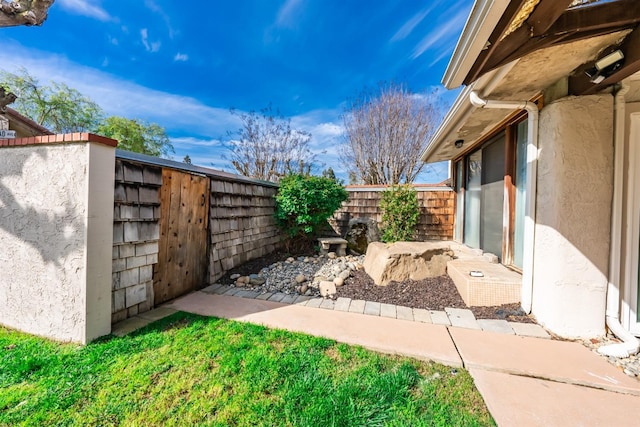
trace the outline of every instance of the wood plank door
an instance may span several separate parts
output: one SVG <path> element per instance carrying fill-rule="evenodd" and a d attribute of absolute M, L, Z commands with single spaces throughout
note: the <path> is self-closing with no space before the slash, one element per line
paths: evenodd
<path fill-rule="evenodd" d="M 160 232 L 158 262 L 154 267 L 154 305 L 159 304 L 200 288 L 206 284 L 207 278 L 208 254 L 209 190 L 209 178 L 197 175 L 164 168 L 163 170 L 162 185 L 160 194 L 161 210 L 159 222 Z"/>

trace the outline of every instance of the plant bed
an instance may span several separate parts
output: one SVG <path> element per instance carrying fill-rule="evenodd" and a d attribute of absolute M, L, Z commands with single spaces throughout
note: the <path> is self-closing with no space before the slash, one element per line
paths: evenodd
<path fill-rule="evenodd" d="M 536 323 L 534 319 L 524 313 L 518 304 L 508 304 L 496 306 L 480 307 L 469 307 L 465 304 L 452 281 L 448 275 L 425 279 L 419 281 L 407 280 L 400 282 L 392 282 L 385 286 L 377 286 L 364 270 L 358 270 L 352 272 L 350 277 L 345 281 L 343 286 L 337 287 L 336 298 L 341 297 L 365 300 L 431 310 L 442 310 L 446 307 L 455 308 L 469 308 L 478 319 L 500 319 L 522 323 Z M 236 282 L 231 277 L 237 274 L 247 276 L 261 272 L 265 268 L 269 268 L 278 263 L 287 264 L 294 269 L 296 262 L 302 265 L 302 259 L 306 258 L 319 263 L 336 261 L 323 257 L 319 257 L 309 254 L 292 254 L 284 252 L 276 252 L 261 258 L 253 260 L 228 272 L 217 283 L 232 285 Z M 292 283 L 288 288 L 278 290 L 289 294 L 296 293 L 297 284 Z M 250 289 L 268 291 L 263 287 L 251 287 Z M 317 295 L 311 288 L 306 295 Z M 297 260 L 292 263 L 285 263 L 290 258 Z"/>

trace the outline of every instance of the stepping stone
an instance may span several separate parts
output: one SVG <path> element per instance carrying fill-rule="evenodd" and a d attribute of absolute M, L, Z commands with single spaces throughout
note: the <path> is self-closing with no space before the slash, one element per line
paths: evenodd
<path fill-rule="evenodd" d="M 216 294 L 220 295 L 225 294 L 225 292 L 231 287 L 224 285 L 220 285 L 220 287 L 216 288 L 213 292 Z"/>
<path fill-rule="evenodd" d="M 403 306 L 397 306 L 396 309 L 396 315 L 397 319 L 412 321 L 414 321 L 413 311 L 412 308 Z"/>
<path fill-rule="evenodd" d="M 298 295 L 294 294 L 289 294 L 291 295 L 287 295 L 280 301 L 281 303 L 292 304 L 297 299 Z"/>
<path fill-rule="evenodd" d="M 321 302 L 320 307 L 321 308 L 326 309 L 333 310 L 335 305 L 335 301 L 331 299 L 325 299 Z"/>
<path fill-rule="evenodd" d="M 550 335 L 539 325 L 531 323 L 508 322 L 510 326 L 514 331 L 516 335 L 523 336 L 542 338 L 551 339 Z"/>
<path fill-rule="evenodd" d="M 237 288 L 231 288 L 231 287 L 222 294 L 224 295 L 231 296 L 235 296 L 237 293 L 241 291 L 241 289 Z"/>
<path fill-rule="evenodd" d="M 396 318 L 397 316 L 397 312 L 396 310 L 397 306 L 393 304 L 382 303 L 380 309 L 380 317 Z"/>
<path fill-rule="evenodd" d="M 219 284 L 214 284 L 201 289 L 201 293 L 202 292 L 209 294 L 213 294 L 217 292 L 215 291 L 223 287 L 223 285 Z"/>
<path fill-rule="evenodd" d="M 512 334 L 512 336 L 515 332 L 506 320 L 498 319 L 478 319 L 477 321 L 480 327 L 485 331 L 489 331 L 499 333 Z"/>
<path fill-rule="evenodd" d="M 431 316 L 429 311 L 424 309 L 418 309 L 414 308 L 413 311 L 414 320 L 418 322 L 427 323 L 433 323 L 431 319 Z"/>
<path fill-rule="evenodd" d="M 352 300 L 350 305 L 349 308 L 349 312 L 363 314 L 364 312 L 366 301 L 362 300 Z"/>
<path fill-rule="evenodd" d="M 445 312 L 446 312 L 448 316 L 452 326 L 456 327 L 460 327 L 470 329 L 481 329 L 471 310 L 466 309 L 452 308 L 445 308 Z"/>
<path fill-rule="evenodd" d="M 275 293 L 271 292 L 268 292 L 261 294 L 256 297 L 256 299 L 261 300 L 267 300 Z"/>
<path fill-rule="evenodd" d="M 294 300 L 293 304 L 304 306 L 307 304 L 307 303 L 312 297 L 305 295 L 300 295 Z"/>
<path fill-rule="evenodd" d="M 255 299 L 259 294 L 258 292 L 250 290 L 242 290 L 237 293 L 233 296 L 251 299 Z"/>
<path fill-rule="evenodd" d="M 445 325 L 446 326 L 451 326 L 451 323 L 448 316 L 446 312 L 442 311 L 440 311 L 430 310 L 429 313 L 433 324 Z"/>
<path fill-rule="evenodd" d="M 317 297 L 309 300 L 306 305 L 307 307 L 318 308 L 319 308 L 324 298 L 321 298 Z"/>
<path fill-rule="evenodd" d="M 380 303 L 376 302 L 368 301 L 366 301 L 364 310 L 364 314 L 376 316 L 380 316 Z"/>
<path fill-rule="evenodd" d="M 269 301 L 278 302 L 282 301 L 286 296 L 286 294 L 279 292 L 277 292 L 272 295 L 272 296 L 268 298 Z"/>
<path fill-rule="evenodd" d="M 349 298 L 339 297 L 335 302 L 334 310 L 341 311 L 349 311 L 349 307 L 351 303 L 351 299 Z"/>

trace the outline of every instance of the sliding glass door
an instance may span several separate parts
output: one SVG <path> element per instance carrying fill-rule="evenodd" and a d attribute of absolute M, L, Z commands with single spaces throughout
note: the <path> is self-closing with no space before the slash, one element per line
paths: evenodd
<path fill-rule="evenodd" d="M 481 209 L 480 247 L 486 252 L 492 253 L 502 260 L 504 196 L 505 156 L 505 134 L 501 133 L 482 148 L 482 164 Z"/>
<path fill-rule="evenodd" d="M 479 248 L 496 255 L 501 259 L 502 255 L 504 188 L 505 153 L 505 136 L 504 131 L 477 150 L 466 157 L 466 175 L 464 197 L 464 221 L 463 242 L 470 247 Z"/>

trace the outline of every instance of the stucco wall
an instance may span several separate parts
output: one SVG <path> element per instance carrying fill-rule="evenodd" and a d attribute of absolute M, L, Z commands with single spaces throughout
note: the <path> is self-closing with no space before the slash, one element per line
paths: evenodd
<path fill-rule="evenodd" d="M 113 185 L 113 147 L 90 143 L 67 143 L 47 145 L 28 145 L 34 142 L 16 140 L 19 145 L 1 148 L 0 177 L 0 261 L 2 267 L 0 278 L 0 323 L 27 332 L 60 340 L 86 343 L 92 339 L 110 332 L 111 237 Z"/>
<path fill-rule="evenodd" d="M 605 310 L 610 234 L 610 221 L 613 186 L 613 98 L 609 95 L 593 95 L 581 97 L 566 97 L 548 105 L 541 111 L 540 120 L 537 201 L 533 279 L 533 313 L 539 322 L 561 336 L 572 337 L 600 335 L 604 333 Z"/>

